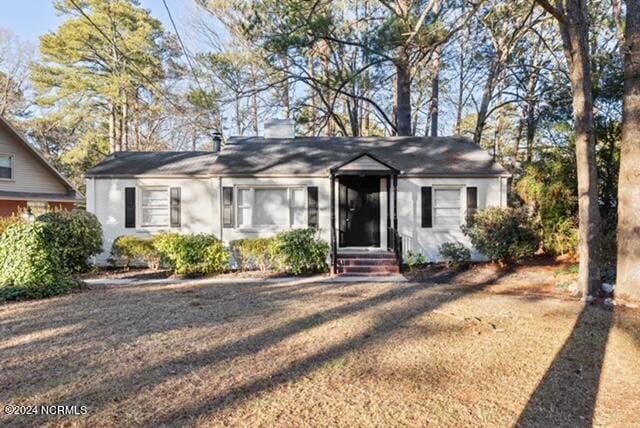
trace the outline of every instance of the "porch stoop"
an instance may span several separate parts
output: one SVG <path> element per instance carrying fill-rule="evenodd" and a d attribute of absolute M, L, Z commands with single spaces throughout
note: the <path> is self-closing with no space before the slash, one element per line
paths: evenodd
<path fill-rule="evenodd" d="M 399 264 L 396 256 L 393 252 L 387 251 L 379 251 L 374 252 L 346 252 L 337 254 L 337 274 L 344 276 L 381 276 L 398 275 L 400 272 Z"/>

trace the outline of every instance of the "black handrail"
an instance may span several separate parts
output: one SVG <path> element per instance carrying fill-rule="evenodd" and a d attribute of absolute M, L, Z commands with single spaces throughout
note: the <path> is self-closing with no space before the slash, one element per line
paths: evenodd
<path fill-rule="evenodd" d="M 387 245 L 388 249 L 393 251 L 396 256 L 400 270 L 402 269 L 402 238 L 398 232 L 394 228 L 390 227 L 387 230 Z"/>

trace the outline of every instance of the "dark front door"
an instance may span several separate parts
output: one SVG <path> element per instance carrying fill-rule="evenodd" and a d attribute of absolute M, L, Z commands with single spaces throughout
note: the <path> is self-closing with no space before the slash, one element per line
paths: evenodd
<path fill-rule="evenodd" d="M 379 177 L 370 177 L 344 176 L 339 178 L 339 245 L 343 247 L 353 246 L 376 247 L 380 246 L 380 181 Z"/>

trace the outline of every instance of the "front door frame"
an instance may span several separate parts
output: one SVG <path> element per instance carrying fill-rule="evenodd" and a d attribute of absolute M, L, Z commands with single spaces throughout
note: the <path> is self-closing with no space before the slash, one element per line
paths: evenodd
<path fill-rule="evenodd" d="M 337 273 L 337 259 L 338 243 L 336 231 L 336 177 L 347 175 L 368 176 L 381 178 L 386 176 L 387 188 L 387 250 L 394 251 L 400 264 L 402 259 L 402 241 L 399 236 L 398 230 L 397 207 L 397 191 L 398 175 L 402 172 L 391 165 L 381 161 L 374 156 L 366 152 L 360 154 L 330 170 L 330 199 L 331 227 L 331 266 L 332 274 Z M 351 170 L 345 171 L 341 170 L 342 167 L 364 156 L 368 156 L 386 167 L 386 169 L 366 170 Z M 393 221 L 391 220 L 390 203 L 391 196 L 390 191 L 390 186 L 393 186 Z"/>
<path fill-rule="evenodd" d="M 362 176 L 344 175 L 339 177 L 338 182 L 338 248 L 352 247 L 361 248 L 381 248 L 381 192 L 380 177 L 368 175 Z M 369 233 L 366 229 L 367 222 L 373 227 L 373 233 Z M 354 207 L 348 206 L 351 201 Z"/>

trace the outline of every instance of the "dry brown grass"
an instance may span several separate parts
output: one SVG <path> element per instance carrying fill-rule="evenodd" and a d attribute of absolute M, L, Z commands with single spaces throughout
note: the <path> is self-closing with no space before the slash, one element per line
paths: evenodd
<path fill-rule="evenodd" d="M 461 274 L 419 283 L 394 284 L 318 283 L 241 283 L 97 288 L 66 297 L 0 306 L 0 403 L 88 405 L 86 417 L 0 416 L 0 425 L 34 426 L 38 424 L 94 426 L 168 425 L 229 426 L 509 426 L 631 426 L 639 424 L 640 370 L 640 317 L 637 311 L 621 309 L 612 312 L 596 307 L 585 308 L 576 300 L 490 292 L 509 283 L 506 279 Z"/>

